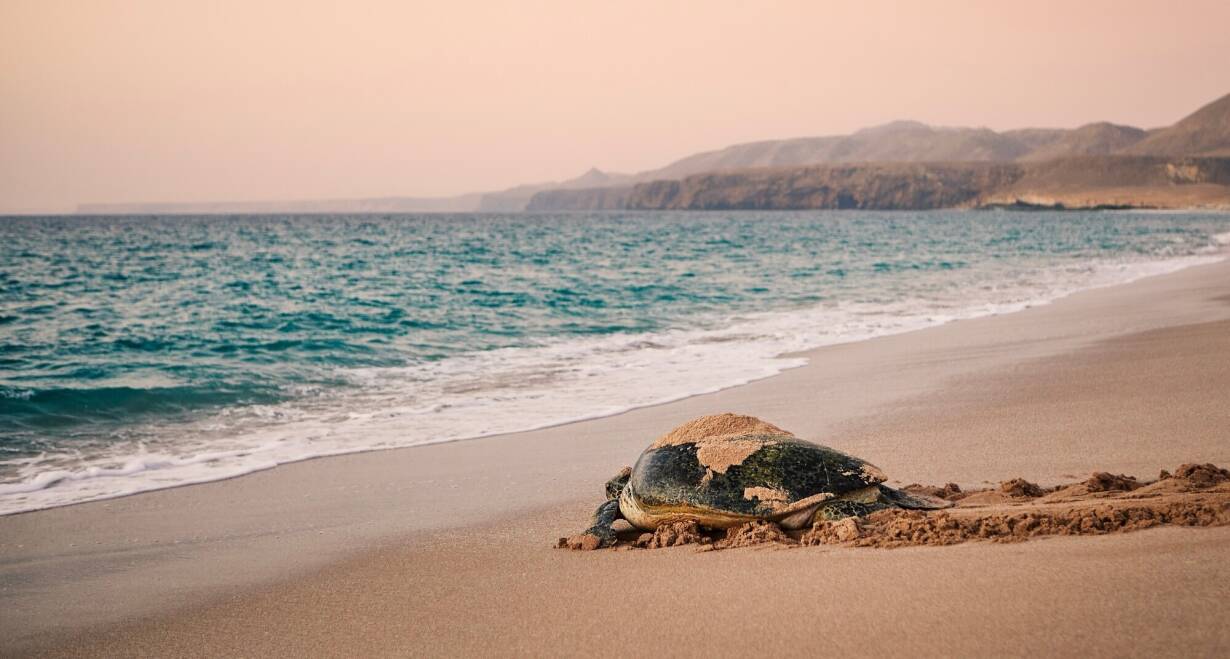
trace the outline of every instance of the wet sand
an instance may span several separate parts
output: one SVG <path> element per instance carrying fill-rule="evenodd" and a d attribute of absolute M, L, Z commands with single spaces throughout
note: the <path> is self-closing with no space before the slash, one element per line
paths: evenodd
<path fill-rule="evenodd" d="M 876 462 L 896 484 L 956 482 L 967 489 L 1019 476 L 1049 486 L 1101 470 L 1150 478 L 1183 462 L 1230 463 L 1230 266 L 1226 262 L 1077 295 L 1046 307 L 810 352 L 810 365 L 751 385 L 607 418 L 511 436 L 310 461 L 228 481 L 0 518 L 0 632 L 6 651 L 112 655 L 325 654 L 571 654 L 590 652 L 694 654 L 770 652 L 813 655 L 819 652 L 955 654 L 1217 655 L 1230 649 L 1230 528 L 1159 528 L 1115 535 L 896 549 L 843 547 L 755 548 L 699 553 L 689 547 L 647 551 L 573 552 L 551 548 L 556 538 L 582 529 L 607 479 L 654 438 L 686 419 L 727 409 L 746 413 Z"/>

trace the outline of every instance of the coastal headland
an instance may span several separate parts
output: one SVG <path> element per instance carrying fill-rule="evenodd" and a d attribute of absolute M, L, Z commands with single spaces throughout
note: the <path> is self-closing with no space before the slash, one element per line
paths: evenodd
<path fill-rule="evenodd" d="M 530 201 L 528 211 L 616 210 L 753 210 L 848 209 L 909 210 L 998 207 L 1063 209 L 1136 208 L 1178 209 L 1183 208 L 1230 209 L 1230 158 L 1170 158 L 1151 156 L 1084 156 L 1037 162 L 859 163 L 740 170 L 694 175 L 683 179 L 648 182 L 622 188 L 564 189 L 539 192 Z"/>

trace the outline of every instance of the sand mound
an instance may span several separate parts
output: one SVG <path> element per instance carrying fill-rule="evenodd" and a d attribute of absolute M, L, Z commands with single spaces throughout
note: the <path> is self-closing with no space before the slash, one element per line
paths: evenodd
<path fill-rule="evenodd" d="M 801 539 L 803 545 L 846 544 L 861 547 L 895 547 L 929 545 L 949 545 L 974 540 L 989 540 L 995 542 L 1013 542 L 1046 535 L 1096 535 L 1145 529 L 1164 524 L 1187 526 L 1210 526 L 1230 523 L 1230 501 L 1217 504 L 1190 502 L 1170 504 L 1162 507 L 1134 506 L 1121 507 L 1105 506 L 1077 509 L 968 516 L 961 516 L 943 512 L 928 514 L 917 511 L 893 510 L 880 511 L 857 521 L 821 522 Z M 838 530 L 831 527 L 841 523 L 848 523 Z"/>
<path fill-rule="evenodd" d="M 1034 498 L 1042 496 L 1045 492 L 1040 486 L 1020 478 L 1016 478 L 1008 481 L 1002 482 L 999 491 L 1012 497 L 1027 498 Z"/>
<path fill-rule="evenodd" d="M 686 520 L 662 525 L 652 532 L 644 532 L 630 542 L 622 540 L 615 546 L 623 548 L 657 549 L 695 544 L 700 552 L 718 549 L 729 549 L 765 545 L 797 545 L 798 541 L 791 537 L 777 524 L 769 521 L 757 520 L 728 529 L 724 533 L 703 529 L 694 521 Z M 583 534 L 567 538 L 560 538 L 557 544 L 559 548 L 583 551 L 597 549 L 600 541 L 594 536 Z"/>
<path fill-rule="evenodd" d="M 728 529 L 725 537 L 714 544 L 715 549 L 737 548 L 769 544 L 793 545 L 798 543 L 788 535 L 777 524 L 767 521 L 757 520 L 734 528 Z"/>
<path fill-rule="evenodd" d="M 661 526 L 652 533 L 643 533 L 632 545 L 637 548 L 653 549 L 693 544 L 703 551 L 714 549 L 727 549 L 772 544 L 793 545 L 798 543 L 789 536 L 776 524 L 770 521 L 756 520 L 737 527 L 727 529 L 723 537 L 717 539 L 706 533 L 693 521 L 675 522 Z"/>
<path fill-rule="evenodd" d="M 921 494 L 949 501 L 956 501 L 968 496 L 968 493 L 964 493 L 958 485 L 954 483 L 948 483 L 941 487 L 924 485 L 913 483 L 900 489 L 910 493 Z"/>
<path fill-rule="evenodd" d="M 863 536 L 865 532 L 863 524 L 859 518 L 846 518 L 840 520 L 819 522 L 814 525 L 813 529 L 803 534 L 802 545 L 840 544 L 856 541 Z"/>
<path fill-rule="evenodd" d="M 633 543 L 636 548 L 653 549 L 678 546 L 690 544 L 707 544 L 711 542 L 710 538 L 701 533 L 699 526 L 695 521 L 688 520 L 661 525 L 652 533 L 644 533 Z"/>
<path fill-rule="evenodd" d="M 1203 491 L 1230 492 L 1230 472 L 1211 464 L 1182 464 L 1173 474 L 1162 470 L 1159 480 L 1144 485 L 1132 492 L 1134 496 L 1143 498 L 1173 495 Z"/>
<path fill-rule="evenodd" d="M 598 537 L 587 533 L 583 533 L 572 536 L 559 538 L 557 542 L 557 548 L 563 548 L 580 551 L 591 551 L 600 548 L 601 542 Z"/>
<path fill-rule="evenodd" d="M 1107 472 L 1095 472 L 1083 484 L 1089 492 L 1130 491 L 1137 489 L 1143 485 L 1133 476 L 1127 476 L 1122 474 L 1114 475 Z"/>
<path fill-rule="evenodd" d="M 1103 472 L 1093 472 L 1088 479 L 1079 483 L 1057 487 L 1040 500 L 1044 503 L 1071 502 L 1085 500 L 1092 498 L 1103 498 L 1122 492 L 1131 492 L 1142 488 L 1146 485 L 1139 481 L 1133 476 Z"/>
<path fill-rule="evenodd" d="M 699 417 L 677 427 L 658 439 L 652 444 L 652 448 L 688 443 L 694 443 L 707 438 L 755 433 L 760 434 L 783 434 L 793 436 L 793 434 L 769 423 L 754 417 L 729 413 Z"/>
<path fill-rule="evenodd" d="M 1200 489 L 1211 487 L 1219 483 L 1230 481 L 1230 471 L 1207 463 L 1205 464 L 1183 464 L 1176 471 L 1172 478 L 1179 480 L 1184 480 L 1192 486 Z"/>

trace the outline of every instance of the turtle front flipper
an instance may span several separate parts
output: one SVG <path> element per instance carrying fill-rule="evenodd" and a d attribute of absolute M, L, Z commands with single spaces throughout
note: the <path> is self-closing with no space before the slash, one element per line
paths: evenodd
<path fill-rule="evenodd" d="M 589 550 L 612 546 L 617 542 L 617 536 L 612 527 L 613 523 L 622 518 L 618 498 L 608 500 L 599 506 L 594 514 L 592 525 L 581 534 L 560 539 L 559 546 L 572 549 Z"/>
<path fill-rule="evenodd" d="M 600 539 L 602 548 L 615 544 L 617 537 L 612 527 L 613 523 L 622 518 L 618 497 L 607 501 L 600 505 L 594 513 L 593 522 L 590 528 L 586 530 L 585 534 L 594 535 Z"/>

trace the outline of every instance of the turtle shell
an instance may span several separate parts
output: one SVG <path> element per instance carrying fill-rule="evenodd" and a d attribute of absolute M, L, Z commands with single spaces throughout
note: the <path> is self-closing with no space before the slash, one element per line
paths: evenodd
<path fill-rule="evenodd" d="M 666 519 L 693 518 L 709 526 L 730 526 L 752 519 L 782 519 L 829 499 L 871 487 L 886 480 L 882 472 L 869 463 L 836 450 L 799 439 L 792 434 L 751 417 L 720 415 L 698 420 L 731 432 L 687 432 L 685 425 L 652 444 L 637 460 L 621 499 L 621 510 L 636 527 L 651 528 Z"/>

